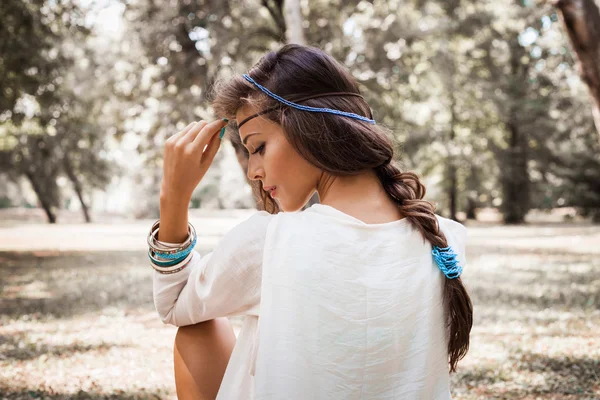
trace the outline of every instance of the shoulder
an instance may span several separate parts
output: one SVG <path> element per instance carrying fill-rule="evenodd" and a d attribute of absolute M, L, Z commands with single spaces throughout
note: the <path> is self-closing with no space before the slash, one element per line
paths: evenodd
<path fill-rule="evenodd" d="M 467 263 L 466 255 L 467 235 L 467 228 L 462 224 L 456 221 L 436 215 L 441 229 L 445 236 L 449 245 L 458 253 L 458 258 L 462 266 L 465 267 Z"/>
<path fill-rule="evenodd" d="M 456 221 L 440 216 L 436 214 L 437 219 L 440 227 L 443 231 L 449 231 L 454 235 L 460 238 L 466 238 L 467 234 L 467 228 L 462 224 Z"/>
<path fill-rule="evenodd" d="M 271 214 L 266 211 L 257 211 L 252 214 L 244 219 L 233 227 L 226 235 L 229 236 L 245 236 L 248 234 L 252 235 L 259 234 L 266 231 L 270 223 L 276 216 L 276 214 Z"/>
<path fill-rule="evenodd" d="M 218 242 L 213 252 L 221 257 L 234 257 L 240 259 L 253 257 L 253 255 L 261 253 L 264 245 L 268 227 L 275 215 L 264 211 L 257 211 L 239 222 L 225 233 Z"/>

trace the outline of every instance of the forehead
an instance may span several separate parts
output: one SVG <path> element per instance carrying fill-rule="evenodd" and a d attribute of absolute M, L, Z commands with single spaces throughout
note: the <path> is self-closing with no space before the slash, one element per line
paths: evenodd
<path fill-rule="evenodd" d="M 255 132 L 264 133 L 268 133 L 277 127 L 277 124 L 269 120 L 263 114 L 250 119 L 239 128 L 240 139 L 243 140 L 248 135 Z M 236 122 L 239 124 L 247 118 L 252 116 L 261 111 L 261 110 L 249 105 L 245 105 L 236 111 Z"/>
<path fill-rule="evenodd" d="M 251 105 L 247 104 L 245 104 L 236 111 L 236 120 L 238 124 L 250 116 L 255 114 L 260 111 L 255 107 Z"/>

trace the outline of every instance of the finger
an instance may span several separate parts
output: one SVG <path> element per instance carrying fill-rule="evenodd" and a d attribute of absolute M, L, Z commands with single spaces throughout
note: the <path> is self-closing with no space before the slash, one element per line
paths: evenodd
<path fill-rule="evenodd" d="M 202 156 L 201 161 L 201 165 L 207 166 L 211 164 L 215 157 L 220 147 L 222 141 L 216 133 L 211 139 L 206 148 Z"/>
<path fill-rule="evenodd" d="M 204 126 L 198 134 L 194 140 L 193 146 L 196 151 L 203 151 L 205 147 L 213 137 L 217 135 L 223 127 L 227 125 L 228 122 L 224 120 L 216 120 Z"/>
<path fill-rule="evenodd" d="M 170 139 L 171 137 L 173 141 L 177 141 L 180 137 L 184 136 L 196 123 L 196 120 L 188 125 L 182 130 L 176 133 L 169 138 Z"/>
<path fill-rule="evenodd" d="M 181 141 L 184 143 L 190 143 L 194 142 L 195 138 L 199 135 L 203 128 L 207 125 L 207 121 L 202 120 L 198 122 L 182 137 Z"/>
<path fill-rule="evenodd" d="M 201 132 L 194 141 L 194 144 L 196 147 L 197 141 L 199 146 L 201 141 L 205 146 L 209 141 L 215 134 L 220 132 L 221 129 L 227 125 L 228 121 L 221 119 L 210 122 L 204 127 Z"/>

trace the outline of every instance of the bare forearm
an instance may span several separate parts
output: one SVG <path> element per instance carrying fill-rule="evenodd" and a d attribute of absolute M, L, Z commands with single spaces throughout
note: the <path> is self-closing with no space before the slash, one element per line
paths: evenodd
<path fill-rule="evenodd" d="M 188 210 L 190 199 L 185 196 L 174 196 L 161 193 L 160 200 L 160 224 L 158 236 L 158 240 L 171 243 L 181 243 L 186 240 L 188 233 Z"/>

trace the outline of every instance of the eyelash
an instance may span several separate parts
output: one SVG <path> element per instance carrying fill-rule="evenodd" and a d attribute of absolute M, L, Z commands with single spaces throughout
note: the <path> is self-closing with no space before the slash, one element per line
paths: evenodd
<path fill-rule="evenodd" d="M 259 152 L 259 150 L 262 155 L 263 151 L 263 150 L 265 146 L 264 142 L 263 144 L 256 149 L 257 150 L 252 153 L 253 154 L 255 154 Z"/>

